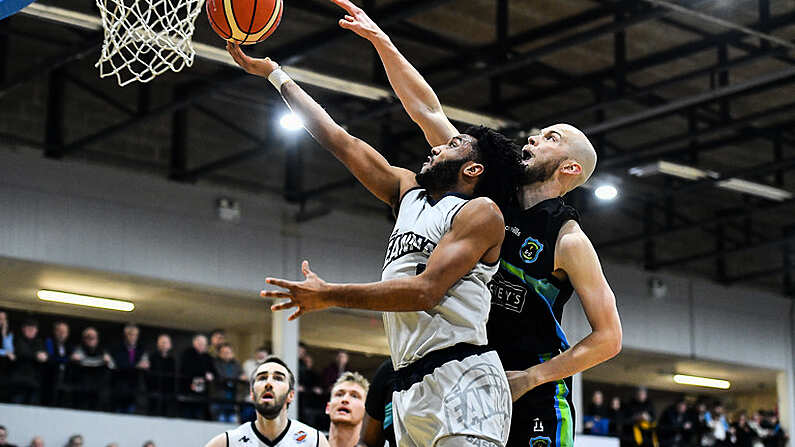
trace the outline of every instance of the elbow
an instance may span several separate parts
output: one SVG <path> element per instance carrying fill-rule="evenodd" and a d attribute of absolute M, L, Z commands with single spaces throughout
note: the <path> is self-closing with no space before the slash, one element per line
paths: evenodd
<path fill-rule="evenodd" d="M 606 360 L 614 357 L 620 353 L 622 348 L 623 338 L 622 327 L 618 323 L 617 327 L 613 328 L 610 332 L 610 334 L 606 344 Z"/>
<path fill-rule="evenodd" d="M 435 286 L 428 281 L 420 280 L 418 285 L 417 296 L 417 306 L 420 311 L 429 311 L 436 307 L 442 300 L 446 290 L 440 290 L 440 288 Z"/>

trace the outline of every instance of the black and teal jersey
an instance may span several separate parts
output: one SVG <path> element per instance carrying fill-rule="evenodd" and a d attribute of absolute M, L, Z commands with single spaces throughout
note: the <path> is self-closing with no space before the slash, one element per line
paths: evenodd
<path fill-rule="evenodd" d="M 567 221 L 579 219 L 578 212 L 558 197 L 544 201 L 526 210 L 504 210 L 506 232 L 502 247 L 499 269 L 489 284 L 492 302 L 487 329 L 489 343 L 499 354 L 505 370 L 522 370 L 540 362 L 539 356 L 554 355 L 568 348 L 569 344 L 560 324 L 564 306 L 574 292 L 569 280 L 561 281 L 553 275 L 556 243 L 561 226 Z"/>

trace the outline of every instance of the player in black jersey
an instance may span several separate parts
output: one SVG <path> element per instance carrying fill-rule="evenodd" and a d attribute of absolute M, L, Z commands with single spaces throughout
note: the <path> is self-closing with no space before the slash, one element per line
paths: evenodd
<path fill-rule="evenodd" d="M 562 196 L 586 182 L 595 168 L 596 154 L 586 136 L 573 126 L 557 123 L 530 137 L 522 152 L 526 175 L 522 182 L 517 205 L 503 210 L 506 226 L 506 234 L 501 253 L 500 269 L 490 284 L 492 303 L 488 329 L 489 344 L 498 352 L 509 376 L 514 403 L 509 446 L 573 446 L 574 418 L 570 397 L 571 376 L 615 356 L 620 350 L 622 333 L 613 293 L 604 276 L 593 246 L 579 225 L 577 212 L 562 200 Z M 417 70 L 403 57 L 384 32 L 360 9 L 347 0 L 330 0 L 349 13 L 338 23 L 372 43 L 384 64 L 390 83 L 410 117 L 420 126 L 431 146 L 442 144 L 458 132 L 445 115 L 438 98 Z M 560 325 L 563 307 L 576 290 L 592 329 L 591 335 L 571 347 Z"/>
<path fill-rule="evenodd" d="M 397 387 L 397 377 L 393 367 L 391 359 L 387 359 L 378 368 L 372 380 L 365 404 L 365 415 L 360 438 L 360 444 L 369 447 L 383 447 L 387 441 L 391 447 L 397 446 L 396 442 L 393 424 L 392 394 Z"/>

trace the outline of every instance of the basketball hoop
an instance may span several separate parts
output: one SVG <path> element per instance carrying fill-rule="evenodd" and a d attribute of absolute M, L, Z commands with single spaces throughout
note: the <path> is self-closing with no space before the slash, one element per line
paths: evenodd
<path fill-rule="evenodd" d="M 186 66 L 192 66 L 195 54 L 192 42 L 195 20 L 202 8 L 204 0 L 95 0 L 100 11 L 104 32 L 104 42 L 100 58 L 95 66 L 99 67 L 100 77 L 116 76 L 120 86 L 124 86 L 134 81 L 148 82 L 169 69 L 177 73 Z"/>

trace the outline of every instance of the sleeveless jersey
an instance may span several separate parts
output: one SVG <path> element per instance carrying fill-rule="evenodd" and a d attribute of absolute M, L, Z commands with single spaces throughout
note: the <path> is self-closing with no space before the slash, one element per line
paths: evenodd
<path fill-rule="evenodd" d="M 500 269 L 489 284 L 492 298 L 488 331 L 489 343 L 498 353 L 506 370 L 522 370 L 544 361 L 568 348 L 569 344 L 560 324 L 564 306 L 574 292 L 569 280 L 561 281 L 553 276 L 556 241 L 561 227 L 567 220 L 579 220 L 578 212 L 559 197 L 544 201 L 527 210 L 509 209 L 504 211 L 506 233 L 501 252 Z"/>
<path fill-rule="evenodd" d="M 317 447 L 319 444 L 319 435 L 317 430 L 296 420 L 288 420 L 287 425 L 282 433 L 275 439 L 271 441 L 258 431 L 253 421 L 241 425 L 235 429 L 226 432 L 227 442 L 227 447 Z"/>
<path fill-rule="evenodd" d="M 490 265 L 478 262 L 471 271 L 452 286 L 438 305 L 429 311 L 415 312 L 384 312 L 383 319 L 395 370 L 404 367 L 421 358 L 428 353 L 461 343 L 487 345 L 486 327 L 489 311 L 489 292 L 487 284 L 498 268 L 498 264 Z M 429 257 L 440 240 L 450 229 L 455 216 L 469 200 L 456 194 L 447 194 L 435 203 L 424 189 L 417 188 L 407 191 L 398 206 L 396 223 L 388 243 L 382 276 L 383 280 L 419 275 L 425 268 Z"/>

